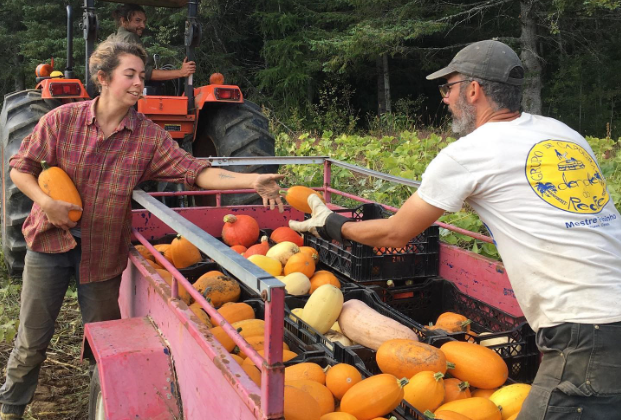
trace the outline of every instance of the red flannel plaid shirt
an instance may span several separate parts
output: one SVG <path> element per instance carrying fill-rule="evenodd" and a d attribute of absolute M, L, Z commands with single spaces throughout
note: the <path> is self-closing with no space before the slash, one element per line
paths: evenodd
<path fill-rule="evenodd" d="M 24 139 L 18 152 L 10 161 L 10 166 L 18 171 L 38 176 L 42 169 L 40 163 L 43 159 L 51 166 L 58 166 L 68 173 L 79 191 L 83 204 L 83 213 L 78 225 L 81 230 L 82 258 L 79 271 L 80 282 L 84 283 L 108 280 L 122 273 L 127 265 L 131 228 L 131 193 L 140 182 L 151 180 L 178 183 L 183 183 L 188 187 L 193 187 L 199 173 L 209 166 L 209 162 L 195 158 L 180 148 L 165 130 L 131 108 L 114 132 L 106 139 L 95 119 L 96 100 L 72 103 L 52 110 L 39 121 L 32 134 Z M 40 207 L 35 203 L 30 214 L 23 224 L 23 231 L 26 242 L 30 249 L 38 252 L 57 253 L 67 252 L 76 246 L 76 242 L 70 232 L 54 227 Z"/>

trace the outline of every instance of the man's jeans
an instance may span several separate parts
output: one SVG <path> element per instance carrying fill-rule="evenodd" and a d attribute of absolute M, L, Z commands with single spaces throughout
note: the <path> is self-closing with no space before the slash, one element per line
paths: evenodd
<path fill-rule="evenodd" d="M 40 368 L 46 357 L 46 351 L 54 332 L 55 323 L 72 277 L 76 279 L 79 304 L 83 323 L 120 319 L 118 299 L 121 276 L 105 281 L 86 284 L 79 284 L 79 266 L 81 255 L 81 249 L 79 245 L 71 251 L 60 254 L 52 254 L 40 253 L 28 250 L 26 254 L 21 297 L 20 322 L 15 345 L 8 360 L 6 381 L 0 389 L 0 404 L 25 405 L 32 401 L 37 385 Z"/>
<path fill-rule="evenodd" d="M 621 420 L 621 322 L 600 325 L 565 323 L 555 327 L 540 329 L 537 334 L 537 344 L 543 355 L 542 361 L 531 391 L 527 398 L 517 419 L 522 420 Z"/>

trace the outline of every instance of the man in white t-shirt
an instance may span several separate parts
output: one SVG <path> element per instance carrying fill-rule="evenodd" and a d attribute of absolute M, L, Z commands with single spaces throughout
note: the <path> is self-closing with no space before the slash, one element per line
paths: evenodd
<path fill-rule="evenodd" d="M 520 112 L 524 70 L 518 56 L 509 46 L 497 41 L 488 40 L 471 44 L 460 51 L 447 67 L 429 75 L 428 79 L 446 78 L 447 83 L 440 86 L 440 92 L 453 117 L 453 130 L 463 136 L 441 151 L 424 172 L 421 186 L 392 218 L 352 223 L 342 216 L 331 212 L 320 200 L 310 197 L 309 202 L 313 210 L 312 218 L 303 222 L 290 221 L 291 228 L 342 242 L 346 238 L 372 246 L 401 247 L 433 223 L 446 211 L 460 211 L 464 200 L 477 212 L 493 237 L 504 263 L 517 299 L 528 321 L 537 334 L 537 343 L 543 355 L 541 366 L 518 420 L 594 419 L 621 419 L 621 218 L 606 188 L 606 182 L 591 148 L 582 136 L 564 124 L 553 119 Z"/>

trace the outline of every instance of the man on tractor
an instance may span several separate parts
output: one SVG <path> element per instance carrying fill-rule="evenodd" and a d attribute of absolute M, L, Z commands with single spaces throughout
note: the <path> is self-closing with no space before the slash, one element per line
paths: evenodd
<path fill-rule="evenodd" d="M 147 19 L 145 11 L 141 6 L 134 4 L 125 4 L 117 7 L 113 14 L 117 27 L 117 31 L 108 37 L 106 41 L 112 41 L 134 43 L 143 46 L 141 38 L 146 26 Z M 164 81 L 188 77 L 196 72 L 196 65 L 194 61 L 188 61 L 186 56 L 183 62 L 181 68 L 172 70 L 154 69 L 150 62 L 146 65 L 145 81 Z"/>

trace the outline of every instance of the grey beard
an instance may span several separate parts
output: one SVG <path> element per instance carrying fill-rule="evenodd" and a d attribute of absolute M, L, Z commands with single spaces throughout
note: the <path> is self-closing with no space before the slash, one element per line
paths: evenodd
<path fill-rule="evenodd" d="M 457 117 L 453 113 L 452 127 L 452 131 L 463 136 L 470 134 L 476 129 L 476 117 L 475 106 L 468 104 L 465 98 L 465 91 L 461 91 L 455 107 L 461 111 L 461 116 Z"/>

